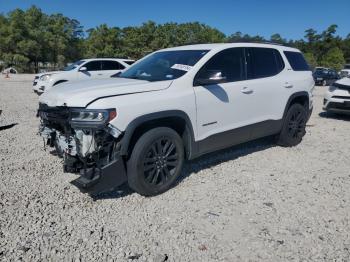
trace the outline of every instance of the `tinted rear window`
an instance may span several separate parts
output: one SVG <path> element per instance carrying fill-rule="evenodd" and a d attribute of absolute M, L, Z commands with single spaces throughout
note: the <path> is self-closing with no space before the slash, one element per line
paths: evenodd
<path fill-rule="evenodd" d="M 270 77 L 275 75 L 282 71 L 284 67 L 284 63 L 279 51 L 271 48 L 247 48 L 247 61 L 248 67 L 247 73 L 248 79 L 254 79 L 259 78 Z"/>
<path fill-rule="evenodd" d="M 121 70 L 125 68 L 125 67 L 116 61 L 109 60 L 106 60 L 102 61 L 102 70 Z"/>
<path fill-rule="evenodd" d="M 124 61 L 126 64 L 131 65 L 136 62 L 134 61 Z"/>
<path fill-rule="evenodd" d="M 284 53 L 288 60 L 291 66 L 294 71 L 311 71 L 310 68 L 302 54 L 298 52 L 286 51 L 284 51 Z"/>

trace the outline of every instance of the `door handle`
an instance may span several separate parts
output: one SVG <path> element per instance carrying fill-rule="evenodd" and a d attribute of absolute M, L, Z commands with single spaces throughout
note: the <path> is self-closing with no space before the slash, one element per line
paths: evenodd
<path fill-rule="evenodd" d="M 286 88 L 293 88 L 293 85 L 287 82 L 286 82 L 284 86 Z"/>
<path fill-rule="evenodd" d="M 253 90 L 252 89 L 247 87 L 243 87 L 241 90 L 241 92 L 245 94 L 249 94 L 253 93 Z"/>
<path fill-rule="evenodd" d="M 100 76 L 104 74 L 100 73 L 98 75 Z"/>

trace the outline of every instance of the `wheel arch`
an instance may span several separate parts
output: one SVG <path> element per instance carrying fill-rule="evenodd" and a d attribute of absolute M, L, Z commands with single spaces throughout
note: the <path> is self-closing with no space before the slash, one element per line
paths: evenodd
<path fill-rule="evenodd" d="M 52 86 L 56 86 L 57 85 L 68 81 L 69 80 L 61 79 L 56 81 L 55 82 Z"/>
<path fill-rule="evenodd" d="M 283 118 L 285 117 L 291 105 L 298 103 L 302 105 L 306 108 L 307 111 L 309 111 L 309 106 L 310 100 L 308 92 L 304 91 L 299 91 L 301 92 L 297 92 L 291 95 L 288 100 L 284 111 Z"/>
<path fill-rule="evenodd" d="M 167 110 L 169 111 L 164 111 L 152 113 L 140 116 L 135 119 L 129 123 L 127 127 L 121 140 L 121 156 L 129 157 L 131 152 L 139 137 L 146 132 L 151 129 L 157 127 L 169 127 L 175 130 L 182 138 L 184 145 L 185 152 L 185 156 L 187 159 L 191 159 L 196 145 L 194 142 L 194 132 L 193 128 L 192 123 L 188 115 L 184 112 L 180 110 Z"/>

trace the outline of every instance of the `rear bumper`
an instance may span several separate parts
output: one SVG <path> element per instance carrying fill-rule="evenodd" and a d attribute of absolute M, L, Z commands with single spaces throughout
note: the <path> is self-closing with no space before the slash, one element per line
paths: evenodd
<path fill-rule="evenodd" d="M 109 191 L 121 185 L 127 181 L 126 171 L 123 159 L 120 157 L 115 160 L 100 168 L 95 168 L 97 167 L 82 169 L 80 171 L 80 177 L 72 181 L 71 183 L 80 189 L 81 192 L 86 193 L 93 195 Z"/>

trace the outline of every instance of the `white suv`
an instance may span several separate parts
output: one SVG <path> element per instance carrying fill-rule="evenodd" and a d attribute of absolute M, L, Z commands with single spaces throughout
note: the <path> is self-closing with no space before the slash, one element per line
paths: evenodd
<path fill-rule="evenodd" d="M 293 146 L 300 143 L 305 133 L 305 126 L 312 109 L 312 92 L 314 85 L 312 74 L 301 53 L 297 49 L 271 44 L 235 43 L 233 44 L 212 44 L 185 46 L 160 50 L 147 56 L 113 79 L 80 83 L 63 84 L 60 88 L 53 88 L 41 96 L 38 113 L 41 119 L 40 132 L 50 146 L 55 147 L 57 153 L 64 156 L 64 169 L 68 172 L 80 172 L 80 177 L 73 182 L 83 190 L 93 194 L 113 188 L 127 181 L 130 187 L 139 193 L 148 196 L 159 194 L 170 188 L 179 176 L 185 159 L 193 159 L 203 154 L 266 136 L 276 135 L 278 143 L 283 146 Z"/>
<path fill-rule="evenodd" d="M 329 88 L 325 95 L 323 103 L 323 109 L 329 112 L 337 113 L 342 114 L 350 114 L 350 78 L 346 77 L 339 80 L 333 83 Z"/>
<path fill-rule="evenodd" d="M 48 90 L 52 87 L 67 81 L 78 80 L 100 79 L 107 78 L 123 70 L 131 65 L 135 60 L 125 59 L 103 58 L 97 58 L 95 59 L 88 59 L 80 60 L 68 66 L 61 71 L 55 71 L 43 73 L 36 75 L 33 82 L 33 89 L 37 94 L 41 94 Z"/>

